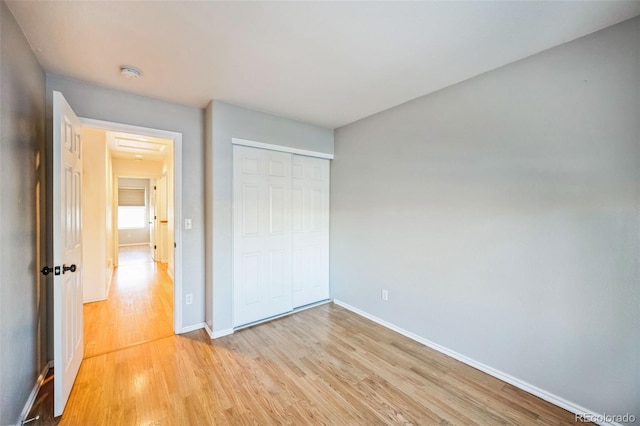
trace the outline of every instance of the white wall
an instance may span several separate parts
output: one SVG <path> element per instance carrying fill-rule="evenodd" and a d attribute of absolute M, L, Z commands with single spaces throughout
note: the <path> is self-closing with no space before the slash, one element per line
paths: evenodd
<path fill-rule="evenodd" d="M 83 253 L 83 299 L 85 303 L 100 300 L 106 299 L 111 277 L 113 265 L 113 258 L 110 249 L 112 245 L 111 218 L 112 203 L 111 194 L 111 183 L 110 156 L 106 141 L 106 133 L 102 130 L 82 128 L 83 150 L 82 207 Z"/>
<path fill-rule="evenodd" d="M 117 263 L 115 257 L 117 254 L 115 243 L 116 239 L 114 229 L 114 221 L 117 217 L 114 211 L 115 207 L 113 203 L 114 197 L 114 185 L 113 166 L 111 153 L 106 143 L 104 149 L 105 150 L 106 188 L 106 201 L 105 224 L 104 234 L 105 236 L 105 250 L 106 260 L 105 281 L 107 284 L 106 294 L 108 296 L 113 274 L 113 270 Z"/>
<path fill-rule="evenodd" d="M 231 329 L 233 325 L 232 316 L 232 222 L 232 147 L 231 138 L 238 138 L 333 154 L 333 130 L 326 129 L 247 109 L 214 100 L 205 110 L 206 156 L 206 221 L 207 257 L 206 261 L 207 291 L 206 323 L 216 333 Z"/>
<path fill-rule="evenodd" d="M 638 236 L 640 212 L 640 18 L 636 18 L 383 112 L 336 130 L 336 152 L 332 167 L 331 230 L 331 281 L 333 297 L 454 351 L 598 413 L 640 415 L 640 289 Z M 389 290 L 389 302 L 381 301 L 381 288 Z"/>
<path fill-rule="evenodd" d="M 46 231 L 44 193 L 45 100 L 45 75 L 22 32 L 4 1 L 0 1 L 0 227 L 0 346 L 0 425 L 17 424 L 21 412 L 40 372 L 47 362 L 46 303 L 47 280 L 38 271 L 46 264 L 45 241 Z"/>
<path fill-rule="evenodd" d="M 164 165 L 163 161 L 148 160 L 140 161 L 118 158 L 113 158 L 113 172 L 115 176 L 146 178 L 162 176 Z"/>
<path fill-rule="evenodd" d="M 183 294 L 192 293 L 194 301 L 192 305 L 184 306 L 184 300 L 176 302 L 182 304 L 182 327 L 198 324 L 204 321 L 204 183 L 203 134 L 204 124 L 203 110 L 106 88 L 89 83 L 48 73 L 46 77 L 47 117 L 51 117 L 52 90 L 60 91 L 65 97 L 78 116 L 88 118 L 182 133 L 182 217 L 191 217 L 193 222 L 193 229 L 182 233 L 182 276 Z M 115 174 L 118 165 L 114 162 L 113 167 Z M 51 134 L 49 124 L 47 134 Z"/>

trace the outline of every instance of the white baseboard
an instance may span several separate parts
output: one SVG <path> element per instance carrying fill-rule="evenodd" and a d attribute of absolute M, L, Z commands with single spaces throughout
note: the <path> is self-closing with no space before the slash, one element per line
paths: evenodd
<path fill-rule="evenodd" d="M 206 322 L 204 324 L 204 328 L 207 333 L 212 340 L 214 338 L 214 334 L 212 330 Z"/>
<path fill-rule="evenodd" d="M 91 303 L 95 302 L 104 301 L 108 299 L 105 297 L 103 298 L 96 298 L 85 300 L 83 300 L 83 304 Z"/>
<path fill-rule="evenodd" d="M 219 330 L 221 331 L 213 332 L 211 333 L 212 339 L 215 339 L 230 335 L 234 333 L 234 329 L 230 328 L 232 329 Z"/>
<path fill-rule="evenodd" d="M 577 415 L 589 415 L 594 417 L 592 418 L 605 417 L 596 413 L 581 406 L 537 387 L 503 372 L 474 360 L 440 345 L 401 328 L 339 300 L 333 299 L 335 304 L 353 312 L 415 341 L 490 375 L 562 408 Z M 620 423 L 612 422 L 596 423 L 603 426 L 622 426 Z"/>
<path fill-rule="evenodd" d="M 143 242 L 139 243 L 135 243 L 123 244 L 119 244 L 118 247 L 123 247 L 140 246 L 150 246 L 150 243 L 146 242 Z"/>
<path fill-rule="evenodd" d="M 114 269 L 115 268 L 111 267 L 109 272 L 109 276 L 107 282 L 106 294 L 108 299 L 108 297 L 109 293 L 112 282 L 113 281 Z"/>
<path fill-rule="evenodd" d="M 177 334 L 182 334 L 197 330 L 204 328 L 206 324 L 204 322 L 200 323 L 197 323 L 189 326 L 183 327 L 179 330 Z"/>
<path fill-rule="evenodd" d="M 28 415 L 31 410 L 43 383 L 48 373 L 50 368 L 53 368 L 53 361 L 48 361 L 43 368 L 39 376 L 38 377 L 21 413 L 19 423 L 15 426 L 21 426 L 26 419 Z"/>

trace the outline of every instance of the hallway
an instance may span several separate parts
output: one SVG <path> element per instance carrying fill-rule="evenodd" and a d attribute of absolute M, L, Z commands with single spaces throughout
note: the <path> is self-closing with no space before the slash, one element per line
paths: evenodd
<path fill-rule="evenodd" d="M 114 273 L 108 300 L 84 304 L 84 325 L 85 359 L 142 343 L 173 335 L 173 283 L 167 272 L 167 265 L 154 262 L 151 256 L 151 249 L 148 245 L 120 247 L 119 264 Z"/>

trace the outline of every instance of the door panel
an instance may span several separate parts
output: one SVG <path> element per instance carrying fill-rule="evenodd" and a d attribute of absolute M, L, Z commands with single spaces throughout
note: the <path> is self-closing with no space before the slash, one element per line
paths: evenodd
<path fill-rule="evenodd" d="M 303 224 L 303 200 L 304 190 L 301 188 L 292 188 L 292 232 L 303 232 L 304 227 Z"/>
<path fill-rule="evenodd" d="M 289 215 L 285 211 L 285 190 L 283 186 L 270 186 L 269 208 L 270 226 L 270 235 L 282 235 L 289 231 L 284 229 L 290 226 L 290 224 L 285 222 Z"/>
<path fill-rule="evenodd" d="M 243 236 L 257 235 L 259 231 L 259 187 L 256 185 L 243 185 L 242 193 L 243 199 L 243 212 L 242 216 L 243 230 Z"/>
<path fill-rule="evenodd" d="M 234 202 L 233 214 L 234 226 L 233 254 L 234 260 L 234 326 L 240 326 L 287 312 L 292 309 L 291 282 L 291 155 L 283 153 L 234 145 L 234 184 L 233 188 Z"/>
<path fill-rule="evenodd" d="M 289 284 L 287 279 L 289 275 L 286 270 L 288 263 L 285 258 L 284 250 L 278 250 L 269 252 L 269 261 L 270 259 L 269 268 L 270 279 L 269 298 L 279 298 L 284 297 L 285 293 L 289 294 L 287 287 Z"/>
<path fill-rule="evenodd" d="M 156 183 L 155 179 L 150 179 L 149 188 L 150 186 L 149 212 L 149 236 L 150 246 L 152 253 L 152 258 L 155 262 L 157 258 L 156 247 L 157 246 L 156 239 Z"/>
<path fill-rule="evenodd" d="M 244 286 L 243 296 L 245 305 L 250 305 L 259 302 L 260 296 L 259 275 L 260 271 L 259 264 L 260 258 L 259 254 L 248 254 L 243 257 L 243 269 L 242 274 L 244 278 L 243 282 Z"/>
<path fill-rule="evenodd" d="M 75 271 L 62 269 L 60 274 L 54 274 L 53 287 L 54 371 L 54 416 L 62 415 L 83 357 L 82 264 L 81 192 L 82 176 L 82 158 L 81 123 L 60 92 L 54 92 L 53 101 L 53 233 L 54 240 L 53 257 L 54 264 L 69 267 L 75 264 Z"/>
<path fill-rule="evenodd" d="M 330 186 L 329 161 L 324 159 L 293 155 L 292 160 L 293 176 L 292 180 L 293 204 L 293 223 L 292 242 L 294 255 L 292 275 L 293 289 L 293 308 L 324 300 L 329 298 L 329 193 Z"/>

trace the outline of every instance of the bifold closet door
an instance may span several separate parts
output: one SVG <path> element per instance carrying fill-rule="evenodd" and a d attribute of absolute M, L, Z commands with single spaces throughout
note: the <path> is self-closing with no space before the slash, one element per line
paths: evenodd
<path fill-rule="evenodd" d="M 329 160 L 305 156 L 293 155 L 292 160 L 292 226 L 293 236 L 292 263 L 293 307 L 295 308 L 330 298 L 329 289 L 329 191 L 330 187 L 329 170 Z"/>
<path fill-rule="evenodd" d="M 234 326 L 240 326 L 287 312 L 292 310 L 291 255 L 292 246 L 291 205 L 291 154 L 273 151 L 234 145 L 233 160 L 233 208 L 234 308 Z"/>

